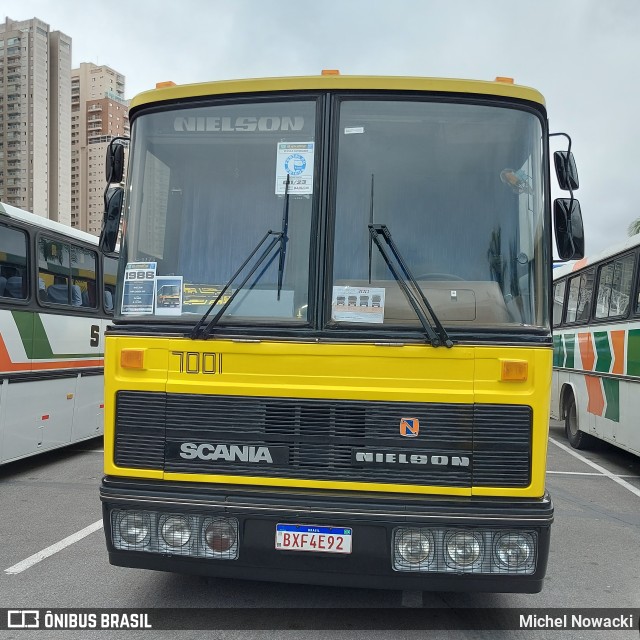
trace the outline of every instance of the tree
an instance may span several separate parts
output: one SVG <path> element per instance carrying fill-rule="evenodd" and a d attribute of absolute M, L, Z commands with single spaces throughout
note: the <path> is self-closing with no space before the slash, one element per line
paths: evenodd
<path fill-rule="evenodd" d="M 628 235 L 631 236 L 640 233 L 640 218 L 638 218 L 631 223 L 628 228 Z"/>

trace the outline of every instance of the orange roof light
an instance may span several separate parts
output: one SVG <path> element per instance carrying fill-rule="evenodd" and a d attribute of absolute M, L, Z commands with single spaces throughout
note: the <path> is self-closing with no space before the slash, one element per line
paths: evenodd
<path fill-rule="evenodd" d="M 156 89 L 166 88 L 169 87 L 176 86 L 176 83 L 172 81 L 163 81 L 165 82 L 160 82 L 156 83 Z"/>
<path fill-rule="evenodd" d="M 514 84 L 514 79 L 515 78 L 499 76 L 495 78 L 495 82 L 500 82 L 510 84 Z"/>
<path fill-rule="evenodd" d="M 324 69 L 321 71 L 321 75 L 340 75 L 340 71 L 336 69 Z"/>

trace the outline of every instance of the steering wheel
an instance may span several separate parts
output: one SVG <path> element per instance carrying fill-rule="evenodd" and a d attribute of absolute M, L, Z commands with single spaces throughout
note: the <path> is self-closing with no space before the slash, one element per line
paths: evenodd
<path fill-rule="evenodd" d="M 414 276 L 416 280 L 442 280 L 444 281 L 449 280 L 460 281 L 464 281 L 465 279 L 459 276 L 451 274 L 445 273 L 436 273 L 432 272 L 430 273 L 426 273 Z"/>

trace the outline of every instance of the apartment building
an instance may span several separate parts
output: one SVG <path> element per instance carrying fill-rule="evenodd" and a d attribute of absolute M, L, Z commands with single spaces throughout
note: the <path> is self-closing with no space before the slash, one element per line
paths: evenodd
<path fill-rule="evenodd" d="M 70 224 L 71 95 L 70 88 L 71 53 L 72 39 L 59 31 L 51 31 L 49 25 L 38 19 L 18 21 L 7 18 L 0 25 L 0 200 L 50 219 Z"/>
<path fill-rule="evenodd" d="M 115 136 L 129 136 L 128 103 L 124 98 L 125 86 L 125 77 L 108 66 L 99 66 L 92 63 L 81 63 L 79 68 L 71 71 L 71 226 L 99 236 L 104 209 L 103 196 L 106 183 L 105 174 L 105 157 L 108 144 Z"/>

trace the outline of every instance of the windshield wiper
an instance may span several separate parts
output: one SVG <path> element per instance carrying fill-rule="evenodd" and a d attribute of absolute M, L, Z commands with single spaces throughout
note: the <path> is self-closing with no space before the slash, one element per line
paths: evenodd
<path fill-rule="evenodd" d="M 240 292 L 251 277 L 257 270 L 264 261 L 271 251 L 282 239 L 282 232 L 276 232 L 269 230 L 260 241 L 243 263 L 227 282 L 201 318 L 191 332 L 190 337 L 194 340 L 198 338 L 198 334 L 210 314 L 215 307 L 235 280 L 260 249 L 269 237 L 272 237 L 271 241 L 250 270 L 242 282 L 223 304 L 217 313 L 207 325 L 202 332 L 201 339 L 207 339 L 213 329 L 232 302 L 236 295 Z M 282 251 L 282 244 L 279 250 Z"/>
<path fill-rule="evenodd" d="M 426 336 L 434 348 L 443 344 L 449 348 L 453 347 L 453 342 L 433 310 L 425 295 L 412 274 L 398 250 L 386 225 L 382 224 L 368 224 L 370 236 L 378 248 L 391 272 L 401 289 L 407 300 L 414 310 L 424 329 Z M 380 240 L 381 235 L 390 249 L 404 276 L 400 275 L 391 260 L 385 247 Z M 420 305 L 421 301 L 433 320 L 434 329 Z"/>
<path fill-rule="evenodd" d="M 202 339 L 207 339 L 214 328 L 235 297 L 244 287 L 247 282 L 264 261 L 276 244 L 281 244 L 278 250 L 279 258 L 277 289 L 277 299 L 280 300 L 285 263 L 289 212 L 289 195 L 290 175 L 287 175 L 285 187 L 281 232 L 268 231 L 244 262 L 228 281 L 205 313 L 193 329 L 190 335 L 191 339 L 197 339 L 199 331 L 214 308 L 234 281 L 259 250 L 269 236 L 273 236 L 269 245 L 263 252 L 243 281 L 225 302 L 202 332 Z"/>
<path fill-rule="evenodd" d="M 280 300 L 285 263 L 286 251 L 286 244 L 288 240 L 287 231 L 288 233 L 289 196 L 290 175 L 287 174 L 284 196 L 284 203 L 282 221 L 282 226 L 280 239 L 279 262 L 277 288 L 277 300 Z"/>

